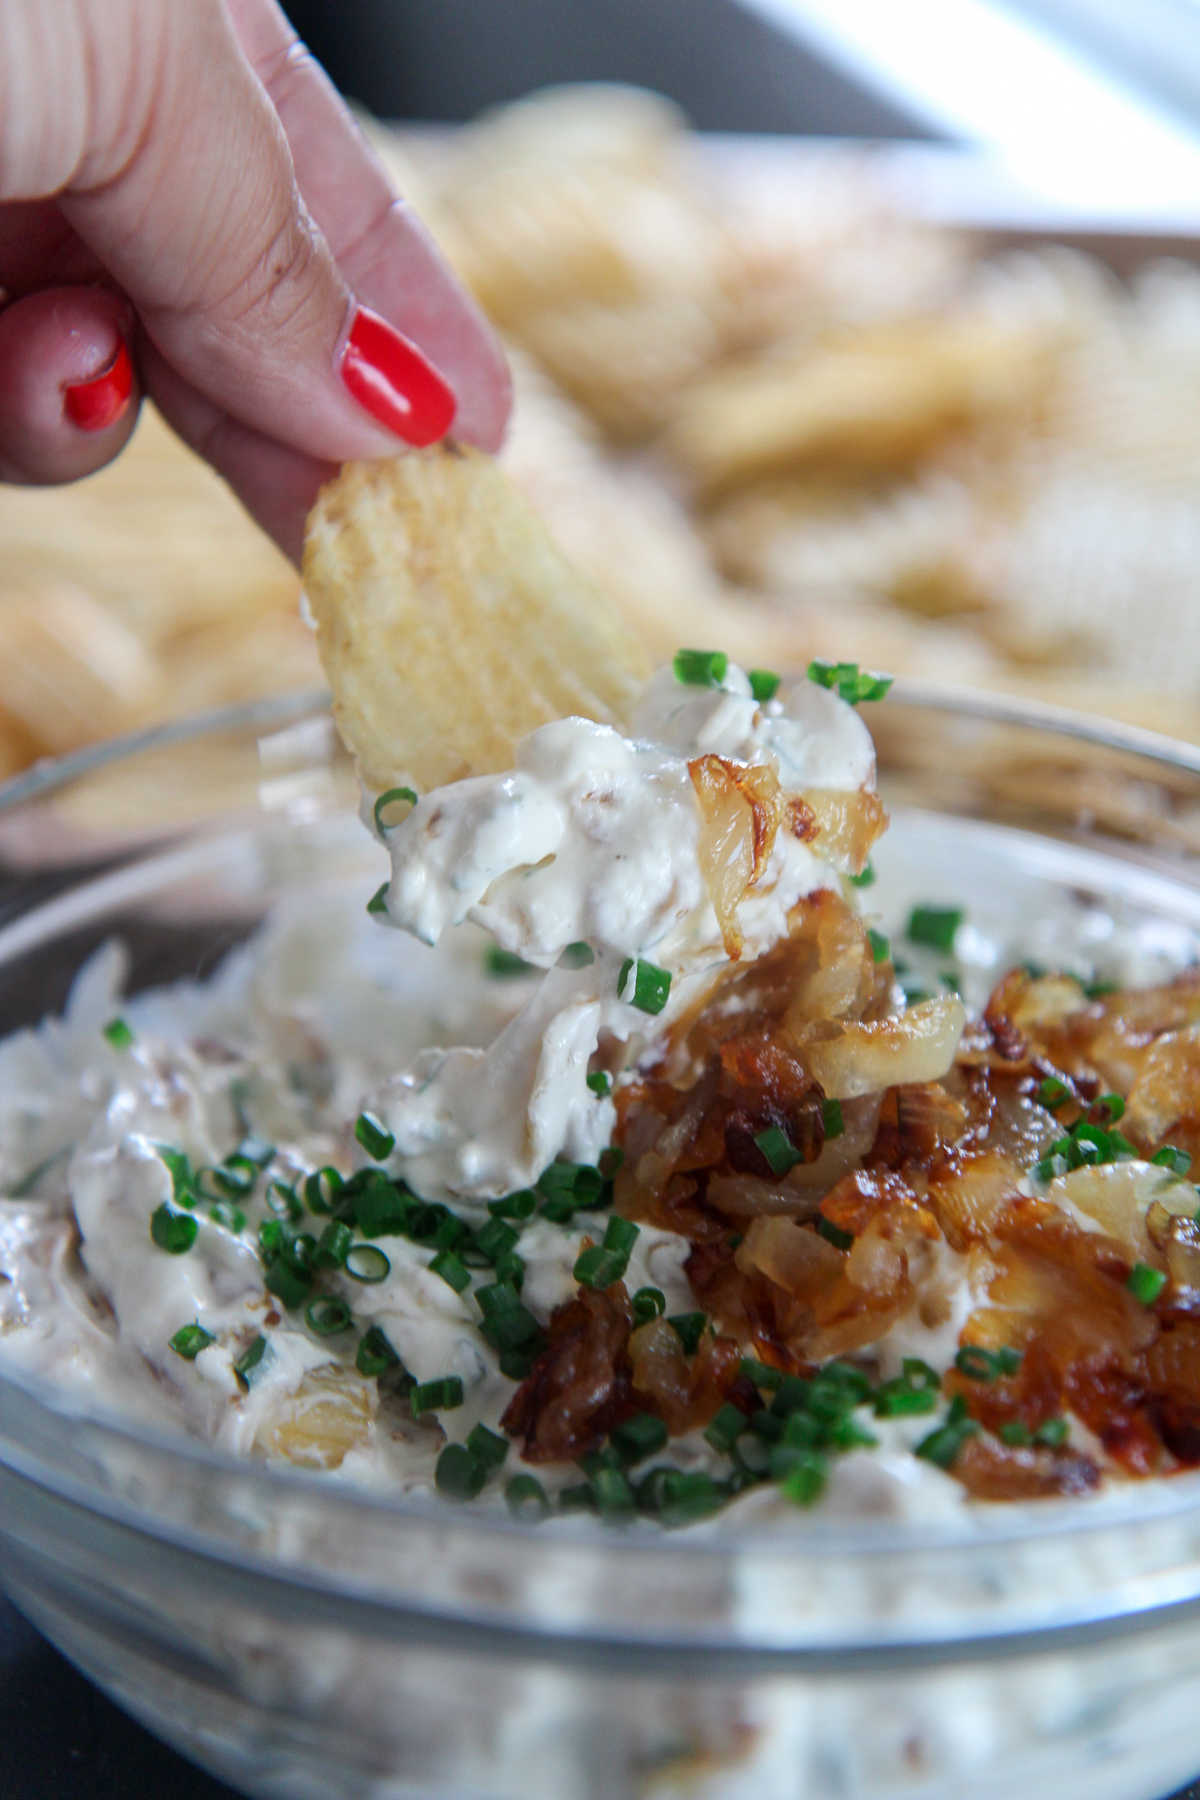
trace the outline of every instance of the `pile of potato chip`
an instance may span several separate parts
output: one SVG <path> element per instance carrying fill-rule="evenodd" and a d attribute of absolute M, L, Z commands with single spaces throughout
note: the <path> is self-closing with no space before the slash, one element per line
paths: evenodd
<path fill-rule="evenodd" d="M 504 463 L 607 612 L 660 658 L 683 642 L 720 645 L 749 663 L 786 665 L 829 654 L 940 681 L 1018 691 L 1192 735 L 1200 728 L 1200 275 L 1182 262 L 1156 264 L 1124 286 L 1096 261 L 1059 249 L 990 253 L 962 236 L 897 215 L 874 177 L 870 153 L 794 145 L 794 179 L 758 180 L 753 155 L 693 137 L 668 103 L 634 90 L 603 88 L 543 94 L 446 137 L 378 133 L 381 151 L 511 345 L 519 400 Z M 99 737 L 229 700 L 320 681 L 314 641 L 297 613 L 298 579 L 215 479 L 148 414 L 117 465 L 71 490 L 0 490 L 0 774 Z"/>

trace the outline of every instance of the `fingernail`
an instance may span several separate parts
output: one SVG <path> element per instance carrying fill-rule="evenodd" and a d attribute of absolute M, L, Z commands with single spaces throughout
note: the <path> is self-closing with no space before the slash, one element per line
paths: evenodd
<path fill-rule="evenodd" d="M 381 317 L 362 306 L 355 313 L 339 365 L 340 378 L 353 398 L 376 420 L 412 446 L 421 447 L 438 441 L 447 434 L 455 416 L 456 402 L 453 391 L 420 351 Z"/>
<path fill-rule="evenodd" d="M 86 431 L 98 431 L 113 425 L 126 410 L 132 394 L 133 384 L 132 362 L 127 345 L 122 338 L 112 362 L 98 375 L 85 381 L 68 385 L 64 391 L 64 404 L 67 417 L 79 428 Z"/>

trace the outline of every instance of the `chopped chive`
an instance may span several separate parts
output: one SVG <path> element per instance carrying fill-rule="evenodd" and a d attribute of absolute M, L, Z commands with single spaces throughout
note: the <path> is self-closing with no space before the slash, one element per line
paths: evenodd
<path fill-rule="evenodd" d="M 590 944 L 582 940 L 576 940 L 566 945 L 558 958 L 558 966 L 570 970 L 579 969 L 593 964 L 595 960 L 595 953 Z"/>
<path fill-rule="evenodd" d="M 1190 1168 L 1192 1159 L 1190 1153 L 1170 1145 L 1163 1145 L 1150 1159 L 1152 1164 L 1168 1168 L 1172 1173 L 1182 1176 L 1187 1174 Z"/>
<path fill-rule="evenodd" d="M 367 903 L 366 909 L 369 914 L 386 916 L 388 911 L 387 898 L 390 882 L 385 881 L 379 887 Z"/>
<path fill-rule="evenodd" d="M 1136 1262 L 1132 1268 L 1126 1280 L 1127 1289 L 1139 1303 L 1145 1306 L 1152 1305 L 1166 1284 L 1166 1274 L 1143 1262 Z"/>
<path fill-rule="evenodd" d="M 537 1195 L 531 1188 L 517 1191 L 488 1203 L 488 1211 L 494 1217 L 502 1219 L 511 1218 L 521 1221 L 529 1219 L 537 1208 Z"/>
<path fill-rule="evenodd" d="M 332 1336 L 350 1328 L 353 1322 L 350 1306 L 343 1298 L 330 1295 L 323 1295 L 311 1301 L 305 1309 L 305 1319 L 311 1330 L 319 1337 Z"/>
<path fill-rule="evenodd" d="M 155 1142 L 151 1144 L 151 1148 L 170 1173 L 172 1188 L 172 1198 L 184 1206 L 189 1207 L 195 1205 L 195 1176 L 188 1157 L 182 1152 L 169 1145 Z"/>
<path fill-rule="evenodd" d="M 509 1448 L 509 1439 L 492 1431 L 481 1423 L 477 1423 L 468 1435 L 466 1442 L 467 1449 L 489 1470 L 499 1468 L 506 1459 Z"/>
<path fill-rule="evenodd" d="M 505 1488 L 505 1501 L 511 1515 L 521 1522 L 534 1522 L 549 1516 L 551 1505 L 543 1486 L 533 1475 L 519 1474 L 510 1479 Z"/>
<path fill-rule="evenodd" d="M 786 1497 L 798 1505 L 807 1507 L 814 1504 L 824 1490 L 828 1475 L 828 1462 L 826 1457 L 817 1450 L 802 1450 L 793 1454 L 795 1459 L 780 1483 L 781 1490 Z"/>
<path fill-rule="evenodd" d="M 540 1351 L 540 1341 L 523 1346 L 513 1346 L 499 1349 L 498 1362 L 501 1373 L 507 1378 L 516 1382 L 524 1381 L 532 1369 Z"/>
<path fill-rule="evenodd" d="M 278 1217 L 288 1219 L 293 1223 L 298 1223 L 303 1215 L 303 1204 L 295 1189 L 288 1184 L 278 1180 L 273 1180 L 268 1183 L 265 1199 L 268 1209 Z"/>
<path fill-rule="evenodd" d="M 384 1251 L 374 1244 L 355 1244 L 345 1258 L 344 1267 L 346 1273 L 354 1279 L 367 1284 L 375 1284 L 383 1281 L 389 1275 L 391 1267 L 390 1260 Z"/>
<path fill-rule="evenodd" d="M 847 1251 L 852 1247 L 854 1240 L 853 1233 L 846 1231 L 827 1218 L 822 1212 L 818 1211 L 814 1219 L 814 1228 L 819 1235 L 837 1249 Z"/>
<path fill-rule="evenodd" d="M 671 985 L 671 974 L 652 963 L 639 959 L 627 958 L 620 971 L 617 987 L 618 997 L 649 1015 L 658 1015 L 666 1005 Z M 626 991 L 632 977 L 631 991 Z"/>
<path fill-rule="evenodd" d="M 461 1294 L 470 1284 L 471 1277 L 469 1269 L 456 1252 L 449 1250 L 441 1252 L 432 1259 L 429 1265 L 430 1272 L 436 1274 L 456 1292 Z"/>
<path fill-rule="evenodd" d="M 236 1154 L 242 1160 L 252 1163 L 259 1169 L 265 1168 L 275 1156 L 275 1145 L 249 1134 L 239 1145 Z"/>
<path fill-rule="evenodd" d="M 189 1213 L 177 1210 L 167 1202 L 163 1202 L 152 1213 L 150 1223 L 150 1236 L 155 1245 L 169 1254 L 178 1255 L 190 1251 L 196 1239 L 198 1228 L 197 1220 Z"/>
<path fill-rule="evenodd" d="M 653 1286 L 643 1286 L 633 1294 L 631 1302 L 635 1326 L 646 1324 L 665 1313 L 666 1300 L 663 1291 Z"/>
<path fill-rule="evenodd" d="M 595 1503 L 591 1483 L 587 1481 L 562 1487 L 558 1495 L 558 1507 L 561 1512 L 590 1511 L 594 1509 Z"/>
<path fill-rule="evenodd" d="M 823 1129 L 826 1141 L 835 1139 L 843 1135 L 845 1127 L 841 1103 L 839 1100 L 825 1098 L 821 1104 Z"/>
<path fill-rule="evenodd" d="M 313 1277 L 311 1270 L 299 1267 L 285 1254 L 279 1254 L 268 1262 L 264 1271 L 264 1286 L 276 1296 L 287 1309 L 293 1310 L 305 1301 L 312 1287 Z"/>
<path fill-rule="evenodd" d="M 942 952 L 951 952 L 958 929 L 966 915 L 961 907 L 941 907 L 930 905 L 918 905 L 910 911 L 905 933 L 910 942 L 926 946 Z"/>
<path fill-rule="evenodd" d="M 412 1201 L 408 1193 L 380 1172 L 372 1172 L 372 1177 L 353 1197 L 352 1203 L 355 1222 L 359 1231 L 368 1238 L 404 1234 L 413 1223 L 414 1213 Z"/>
<path fill-rule="evenodd" d="M 1118 990 L 1118 984 L 1110 979 L 1098 978 L 1080 982 L 1085 997 L 1091 1000 L 1103 998 L 1114 993 Z"/>
<path fill-rule="evenodd" d="M 708 1322 L 707 1315 L 702 1311 L 694 1311 L 687 1313 L 668 1317 L 667 1322 L 675 1332 L 688 1356 L 695 1354 Z"/>
<path fill-rule="evenodd" d="M 220 1165 L 210 1171 L 212 1180 L 230 1197 L 237 1198 L 250 1193 L 254 1187 L 260 1171 L 257 1164 L 239 1152 L 235 1152 Z"/>
<path fill-rule="evenodd" d="M 1054 1417 L 1043 1422 L 1033 1433 L 1033 1443 L 1053 1448 L 1061 1447 L 1066 1441 L 1069 1433 L 1068 1421 L 1062 1417 Z"/>
<path fill-rule="evenodd" d="M 638 1412 L 611 1431 L 611 1443 L 624 1463 L 633 1464 L 661 1450 L 668 1442 L 668 1432 L 665 1422 L 653 1413 Z"/>
<path fill-rule="evenodd" d="M 381 1328 L 374 1325 L 368 1328 L 359 1341 L 356 1353 L 355 1365 L 358 1372 L 368 1378 L 381 1375 L 389 1368 L 400 1364 L 400 1358 Z"/>
<path fill-rule="evenodd" d="M 343 1177 L 337 1169 L 326 1166 L 307 1175 L 302 1185 L 303 1197 L 310 1210 L 317 1214 L 329 1213 L 344 1185 Z"/>
<path fill-rule="evenodd" d="M 753 1142 L 765 1159 L 772 1173 L 777 1176 L 784 1176 L 793 1167 L 804 1160 L 802 1155 L 795 1147 L 785 1131 L 777 1126 L 770 1126 L 754 1135 Z"/>
<path fill-rule="evenodd" d="M 359 1115 L 355 1125 L 355 1136 L 358 1142 L 375 1161 L 379 1162 L 390 1156 L 395 1146 L 394 1136 L 374 1114 L 365 1111 Z"/>
<path fill-rule="evenodd" d="M 926 1436 L 914 1447 L 914 1454 L 947 1470 L 952 1467 L 968 1438 L 978 1434 L 979 1426 L 968 1414 L 960 1395 L 952 1401 L 944 1423 Z"/>
<path fill-rule="evenodd" d="M 753 699 L 760 704 L 766 703 L 775 697 L 781 683 L 781 677 L 777 672 L 761 669 L 750 669 L 747 674 Z"/>
<path fill-rule="evenodd" d="M 604 1468 L 597 1471 L 592 1480 L 592 1487 L 597 1509 L 602 1519 L 615 1521 L 631 1517 L 635 1511 L 635 1500 L 633 1491 L 624 1473 L 617 1469 Z"/>
<path fill-rule="evenodd" d="M 485 948 L 483 957 L 485 972 L 493 978 L 502 979 L 522 976 L 536 971 L 535 967 L 517 954 L 507 950 L 494 943 L 489 943 Z"/>
<path fill-rule="evenodd" d="M 243 1387 L 249 1389 L 262 1373 L 269 1346 L 266 1337 L 259 1333 L 233 1365 L 235 1375 Z"/>
<path fill-rule="evenodd" d="M 448 1499 L 465 1500 L 475 1498 L 486 1483 L 488 1470 L 464 1444 L 452 1443 L 445 1446 L 439 1456 L 435 1470 L 435 1484 L 438 1492 Z"/>
<path fill-rule="evenodd" d="M 848 662 L 831 663 L 822 659 L 813 659 L 808 666 L 808 678 L 821 686 L 836 690 L 841 698 L 851 704 L 883 699 L 892 685 L 892 677 L 861 670 L 857 664 Z"/>
<path fill-rule="evenodd" d="M 1124 1115 L 1126 1103 L 1123 1097 L 1115 1093 L 1107 1093 L 1098 1097 L 1092 1107 L 1092 1111 L 1102 1110 L 1104 1114 L 1104 1123 L 1111 1125 L 1116 1124 Z"/>
<path fill-rule="evenodd" d="M 519 1234 L 500 1217 L 493 1216 L 475 1233 L 475 1245 L 487 1263 L 492 1263 L 513 1251 L 519 1241 Z"/>
<path fill-rule="evenodd" d="M 1059 1078 L 1051 1076 L 1040 1081 L 1036 1091 L 1036 1096 L 1040 1103 L 1051 1111 L 1055 1111 L 1071 1097 L 1071 1088 Z M 1113 1118 L 1120 1117 L 1116 1113 Z"/>
<path fill-rule="evenodd" d="M 516 1289 L 510 1283 L 499 1282 L 476 1289 L 474 1297 L 483 1316 L 482 1333 L 498 1351 L 516 1350 L 541 1342 L 542 1329 L 536 1318 L 525 1305 Z"/>
<path fill-rule="evenodd" d="M 227 1199 L 218 1199 L 210 1205 L 208 1213 L 210 1220 L 235 1234 L 240 1234 L 245 1228 L 246 1216 L 243 1210 Z"/>
<path fill-rule="evenodd" d="M 890 946 L 889 941 L 885 934 L 873 928 L 868 928 L 867 933 L 874 963 L 878 964 L 888 960 L 890 953 Z"/>
<path fill-rule="evenodd" d="M 955 1368 L 973 1380 L 987 1382 L 1015 1373 L 1022 1361 L 1021 1352 L 1011 1347 L 1002 1347 L 993 1351 L 978 1345 L 968 1345 L 959 1349 L 954 1360 Z"/>
<path fill-rule="evenodd" d="M 313 1260 L 317 1266 L 342 1268 L 353 1245 L 353 1234 L 349 1226 L 339 1220 L 329 1220 L 316 1243 Z"/>
<path fill-rule="evenodd" d="M 720 1407 L 702 1433 L 707 1441 L 718 1453 L 729 1454 L 738 1438 L 748 1425 L 746 1415 L 734 1404 L 727 1402 Z"/>
<path fill-rule="evenodd" d="M 1044 1186 L 1068 1172 L 1070 1166 L 1066 1158 L 1060 1153 L 1054 1152 L 1043 1157 L 1036 1162 L 1031 1172 L 1035 1181 Z"/>
<path fill-rule="evenodd" d="M 739 1373 L 755 1383 L 758 1387 L 772 1390 L 777 1389 L 783 1379 L 783 1371 L 771 1365 L 750 1357 L 742 1357 L 739 1366 Z"/>
<path fill-rule="evenodd" d="M 464 1398 L 463 1382 L 459 1376 L 445 1376 L 423 1383 L 416 1384 L 411 1391 L 410 1401 L 412 1411 L 415 1417 L 434 1410 L 452 1410 L 462 1405 Z"/>
<path fill-rule="evenodd" d="M 612 1091 L 612 1077 L 606 1070 L 597 1070 L 588 1074 L 586 1078 L 586 1086 L 599 1097 L 607 1097 Z"/>
<path fill-rule="evenodd" d="M 112 1048 L 121 1049 L 127 1048 L 135 1042 L 135 1035 L 125 1019 L 120 1016 L 114 1016 L 102 1029 L 102 1034 Z"/>
<path fill-rule="evenodd" d="M 1012 1447 L 1027 1447 L 1033 1442 L 1032 1432 L 1019 1420 L 1004 1422 L 998 1429 L 998 1435 L 1003 1443 Z"/>
<path fill-rule="evenodd" d="M 873 864 L 868 859 L 858 874 L 852 874 L 847 878 L 852 886 L 865 889 L 873 885 L 877 878 Z"/>
<path fill-rule="evenodd" d="M 215 1336 L 197 1322 L 182 1326 L 169 1340 L 169 1347 L 187 1361 L 193 1361 L 198 1353 L 215 1341 Z"/>
<path fill-rule="evenodd" d="M 674 675 L 680 683 L 718 689 L 726 676 L 728 661 L 726 654 L 720 651 L 682 648 L 676 652 L 673 661 Z"/>
<path fill-rule="evenodd" d="M 379 796 L 374 803 L 373 814 L 376 831 L 382 837 L 402 820 L 397 819 L 390 822 L 384 817 L 390 808 L 401 803 L 406 803 L 410 810 L 418 804 L 418 795 L 411 787 L 399 786 L 388 789 Z"/>
<path fill-rule="evenodd" d="M 643 1509 L 654 1513 L 664 1526 L 677 1527 L 696 1522 L 720 1509 L 728 1497 L 728 1491 L 706 1473 L 668 1469 L 654 1470 L 638 1485 L 638 1500 Z"/>
<path fill-rule="evenodd" d="M 582 1285 L 595 1289 L 607 1288 L 624 1276 L 633 1245 L 640 1229 L 629 1221 L 615 1215 L 609 1219 L 602 1244 L 585 1247 L 576 1259 L 573 1272 L 576 1280 Z"/>

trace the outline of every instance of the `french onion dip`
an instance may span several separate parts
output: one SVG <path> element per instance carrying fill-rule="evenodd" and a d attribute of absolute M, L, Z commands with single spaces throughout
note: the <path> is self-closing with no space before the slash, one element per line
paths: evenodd
<path fill-rule="evenodd" d="M 1116 986 L 1080 969 L 1018 965 L 973 998 L 969 921 L 953 895 L 934 893 L 892 919 L 869 858 L 885 823 L 864 714 L 888 685 L 850 665 L 817 664 L 793 682 L 688 650 L 649 684 L 629 735 L 574 717 L 543 726 L 521 743 L 509 772 L 369 797 L 363 814 L 389 855 L 391 875 L 372 900 L 337 881 L 292 898 L 209 980 L 121 999 L 122 950 L 112 944 L 79 975 L 67 1014 L 0 1044 L 0 1356 L 229 1451 L 540 1519 L 572 1511 L 686 1527 L 734 1505 L 748 1517 L 819 1507 L 853 1515 L 1071 1494 L 1200 1463 L 1200 1228 L 1188 1164 L 1200 1137 L 1200 972 L 1187 966 L 1150 985 Z"/>

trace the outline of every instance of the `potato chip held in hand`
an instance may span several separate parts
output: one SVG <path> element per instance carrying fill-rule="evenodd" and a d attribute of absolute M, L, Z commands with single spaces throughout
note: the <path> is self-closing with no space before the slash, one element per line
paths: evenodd
<path fill-rule="evenodd" d="M 445 445 L 387 462 L 349 464 L 322 490 L 308 522 L 303 562 L 304 588 L 316 623 L 319 651 L 333 691 L 335 720 L 367 786 L 379 791 L 404 776 L 422 791 L 471 773 L 494 772 L 510 765 L 515 742 L 542 723 L 573 713 L 606 723 L 623 721 L 645 673 L 644 655 L 610 605 L 564 558 L 536 513 L 492 459 L 474 450 Z"/>

